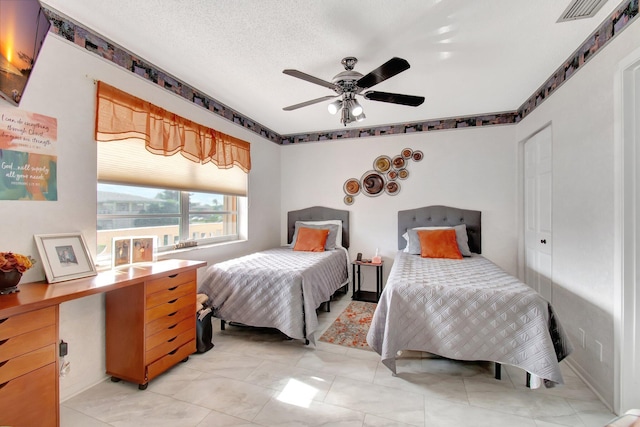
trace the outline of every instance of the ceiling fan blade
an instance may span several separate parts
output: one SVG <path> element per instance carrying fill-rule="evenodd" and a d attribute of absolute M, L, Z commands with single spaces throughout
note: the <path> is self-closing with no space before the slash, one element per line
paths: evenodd
<path fill-rule="evenodd" d="M 300 71 L 293 69 L 284 69 L 283 73 L 321 86 L 326 87 L 330 89 L 335 90 L 336 86 L 334 83 L 331 83 L 315 77 Z"/>
<path fill-rule="evenodd" d="M 409 64 L 405 59 L 394 57 L 393 58 L 361 78 L 357 82 L 357 86 L 363 89 L 369 88 L 410 68 Z"/>
<path fill-rule="evenodd" d="M 425 97 L 383 92 L 375 91 L 366 91 L 363 95 L 366 99 L 376 101 L 399 104 L 403 105 L 412 106 L 419 106 L 425 101 Z"/>
<path fill-rule="evenodd" d="M 336 97 L 338 95 L 330 95 L 311 100 L 297 104 L 282 108 L 286 111 L 291 111 L 299 108 L 318 103 L 323 101 L 332 99 Z"/>

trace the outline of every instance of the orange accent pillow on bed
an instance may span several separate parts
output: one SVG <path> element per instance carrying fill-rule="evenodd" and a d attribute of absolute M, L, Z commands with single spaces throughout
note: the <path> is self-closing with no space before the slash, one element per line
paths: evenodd
<path fill-rule="evenodd" d="M 297 238 L 293 250 L 296 251 L 300 251 L 323 252 L 330 229 L 316 229 L 301 227 L 298 230 Z"/>
<path fill-rule="evenodd" d="M 461 259 L 463 258 L 458 247 L 455 229 L 439 229 L 435 230 L 417 230 L 418 237 L 420 242 L 421 252 L 421 257 L 426 258 L 440 258 Z"/>

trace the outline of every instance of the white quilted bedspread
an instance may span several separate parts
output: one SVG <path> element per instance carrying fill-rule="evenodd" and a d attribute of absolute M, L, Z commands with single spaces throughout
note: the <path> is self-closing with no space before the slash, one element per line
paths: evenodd
<path fill-rule="evenodd" d="M 572 348 L 548 302 L 532 289 L 485 258 L 477 255 L 459 260 L 424 258 L 399 251 L 397 255 L 374 315 L 367 339 L 370 346 L 381 355 L 382 362 L 396 374 L 396 354 L 402 350 L 423 351 L 458 360 L 492 361 L 519 367 L 545 380 L 547 386 L 563 382 L 559 362 L 571 352 Z"/>
<path fill-rule="evenodd" d="M 322 252 L 310 252 L 294 251 L 288 247 L 280 247 L 259 252 L 216 264 L 209 267 L 199 287 L 199 292 L 207 294 L 215 317 L 230 322 L 236 322 L 251 326 L 276 328 L 292 339 L 308 339 L 314 343 L 314 332 L 317 328 L 318 322 L 315 310 L 338 289 L 348 282 L 348 258 L 346 250 L 340 249 Z"/>

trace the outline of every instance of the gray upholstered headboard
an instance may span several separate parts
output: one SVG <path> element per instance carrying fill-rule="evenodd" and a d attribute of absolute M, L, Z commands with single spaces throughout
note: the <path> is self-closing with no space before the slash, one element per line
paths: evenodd
<path fill-rule="evenodd" d="M 466 224 L 469 247 L 472 252 L 481 254 L 481 211 L 468 210 L 444 206 L 429 206 L 408 210 L 398 211 L 398 248 L 403 250 L 406 245 L 406 240 L 401 236 L 410 228 L 430 226 L 453 226 L 462 224 Z"/>
<path fill-rule="evenodd" d="M 291 243 L 295 229 L 295 221 L 311 221 L 334 220 L 342 220 L 342 246 L 349 249 L 349 211 L 341 210 L 318 206 L 312 207 L 288 212 L 287 231 L 288 235 L 287 242 Z"/>

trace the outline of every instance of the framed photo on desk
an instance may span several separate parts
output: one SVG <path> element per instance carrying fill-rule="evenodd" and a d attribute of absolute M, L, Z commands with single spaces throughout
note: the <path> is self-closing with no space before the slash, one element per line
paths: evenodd
<path fill-rule="evenodd" d="M 86 241 L 81 233 L 64 233 L 62 234 L 57 234 L 35 235 L 34 237 L 44 268 L 48 283 L 53 283 L 96 275 L 97 271 L 90 253 L 87 248 Z"/>

